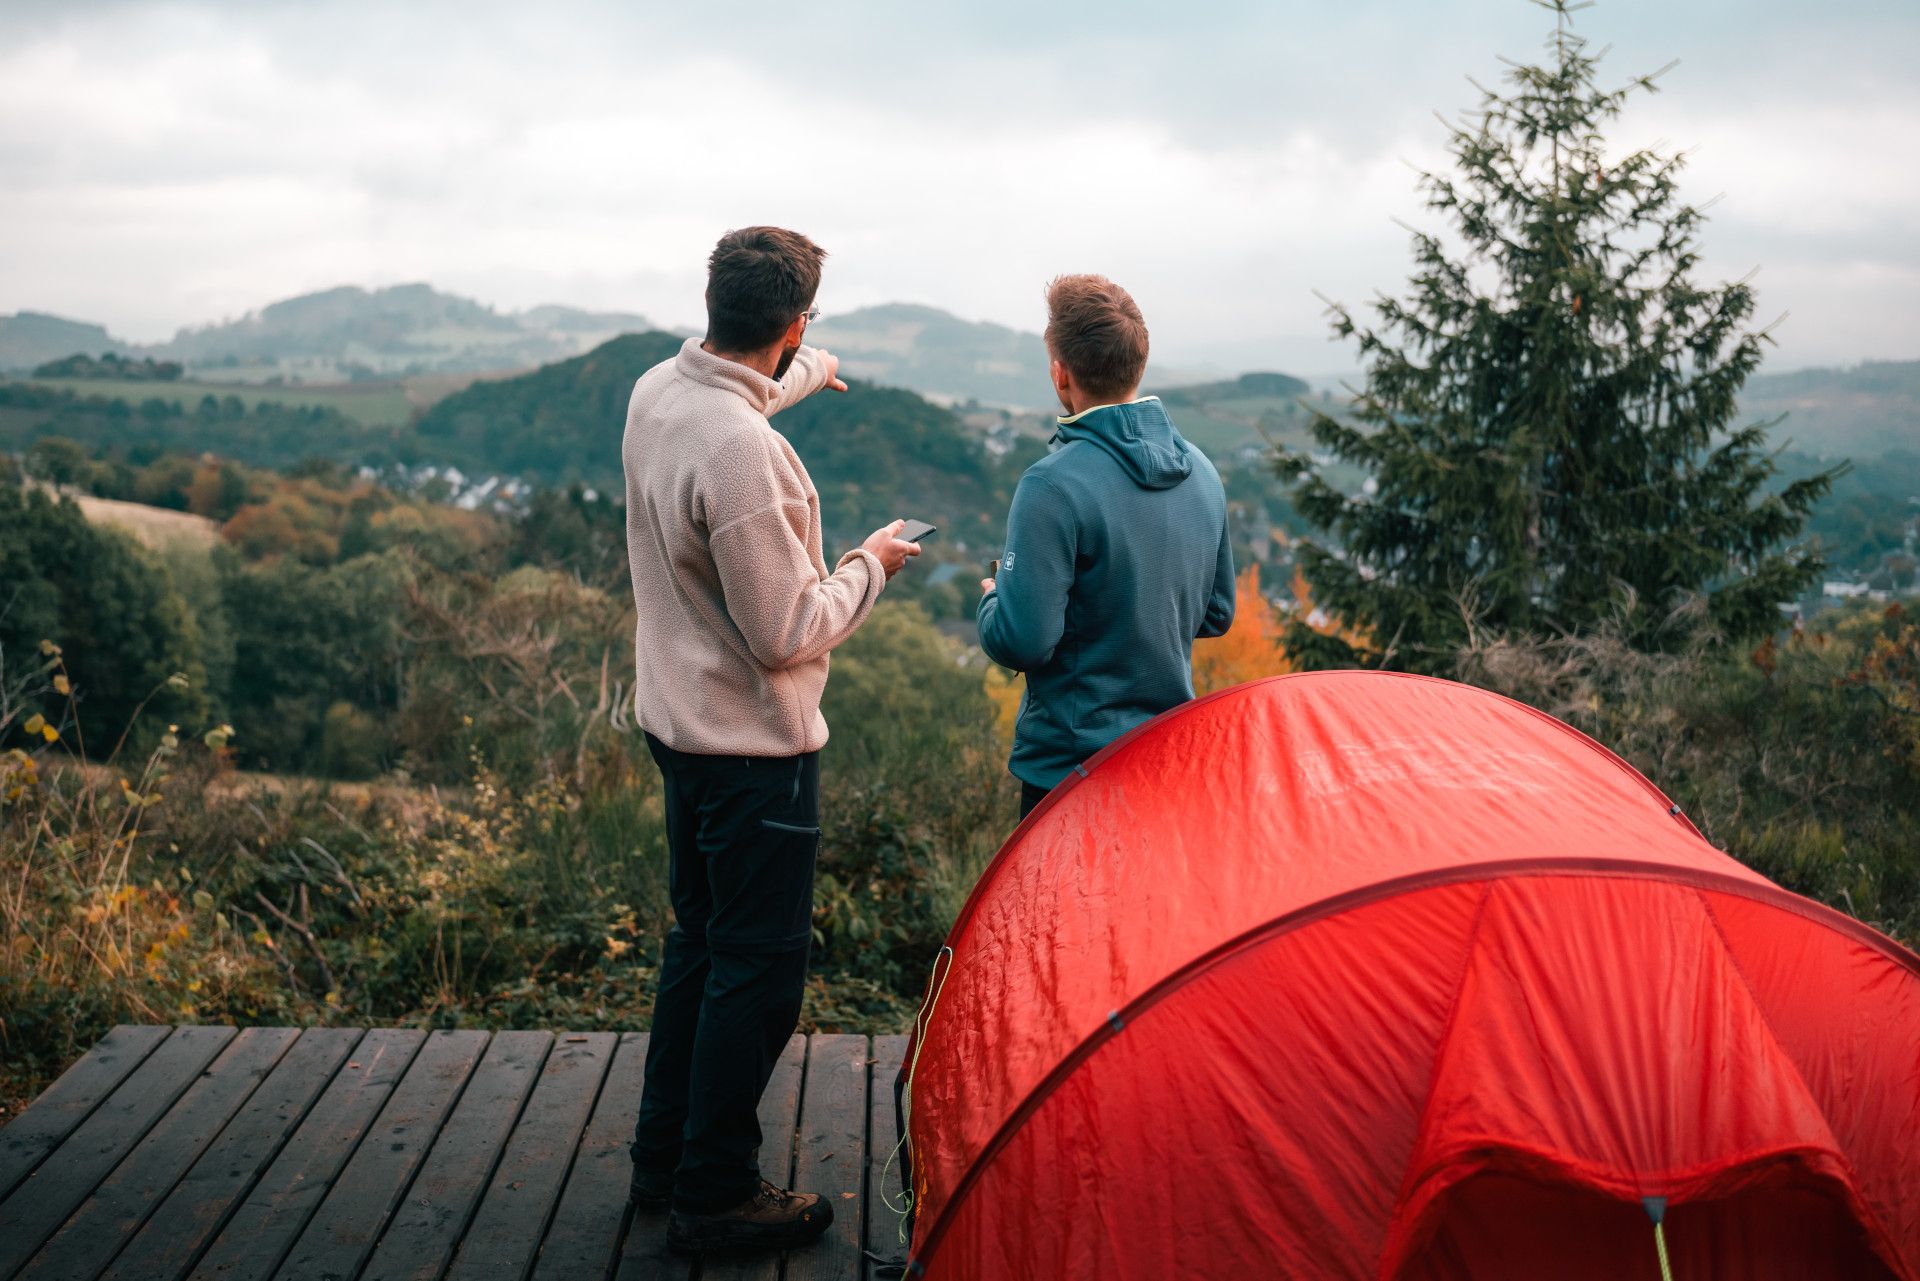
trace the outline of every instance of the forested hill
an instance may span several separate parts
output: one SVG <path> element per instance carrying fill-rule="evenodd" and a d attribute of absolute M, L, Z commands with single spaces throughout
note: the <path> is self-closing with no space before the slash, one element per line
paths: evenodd
<path fill-rule="evenodd" d="M 848 394 L 820 393 L 775 416 L 772 423 L 795 444 L 821 494 L 824 525 L 844 538 L 854 538 L 894 515 L 909 514 L 938 523 L 953 536 L 985 537 L 997 525 L 1024 454 L 997 463 L 957 416 L 909 391 L 854 383 Z M 510 474 L 548 483 L 578 482 L 610 490 L 621 485 L 621 446 L 626 407 L 636 378 L 677 351 L 683 339 L 659 332 L 619 337 L 586 354 L 510 379 L 478 383 L 432 407 L 415 425 L 413 447 L 421 457 L 454 464 L 470 472 Z"/>
<path fill-rule="evenodd" d="M 508 474 L 549 482 L 580 481 L 603 488 L 616 487 L 620 476 L 620 443 L 626 407 L 637 377 L 678 350 L 683 340 L 661 332 L 620 336 L 583 355 L 548 365 L 517 377 L 475 384 L 435 404 L 415 425 L 414 432 L 422 456 L 474 472 Z"/>

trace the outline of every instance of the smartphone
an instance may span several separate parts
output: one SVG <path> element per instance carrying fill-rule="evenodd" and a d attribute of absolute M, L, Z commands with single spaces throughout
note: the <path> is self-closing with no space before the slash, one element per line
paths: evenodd
<path fill-rule="evenodd" d="M 988 562 L 988 566 L 987 577 L 996 579 L 999 572 L 1001 562 L 997 557 Z"/>
<path fill-rule="evenodd" d="M 931 539 L 938 531 L 938 527 L 923 521 L 909 519 L 897 536 L 901 540 L 911 542 L 921 542 Z"/>

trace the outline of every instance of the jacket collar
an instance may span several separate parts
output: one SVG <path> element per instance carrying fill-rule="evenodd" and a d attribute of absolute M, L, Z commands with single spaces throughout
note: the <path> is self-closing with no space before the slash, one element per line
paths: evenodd
<path fill-rule="evenodd" d="M 1061 426 L 1071 426 L 1090 415 L 1098 414 L 1103 411 L 1130 406 L 1144 405 L 1150 402 L 1158 403 L 1159 399 L 1158 395 L 1151 395 L 1128 402 L 1115 402 L 1091 407 L 1069 416 L 1058 416 L 1055 421 Z"/>
<path fill-rule="evenodd" d="M 702 337 L 689 337 L 676 357 L 676 369 L 681 375 L 704 385 L 736 394 L 763 416 L 771 410 L 783 392 L 778 382 L 746 366 L 705 351 Z"/>

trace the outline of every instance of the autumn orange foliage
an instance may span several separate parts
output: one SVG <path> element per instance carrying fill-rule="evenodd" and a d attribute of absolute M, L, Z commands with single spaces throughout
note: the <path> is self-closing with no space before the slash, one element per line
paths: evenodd
<path fill-rule="evenodd" d="M 1196 695 L 1204 695 L 1233 685 L 1298 670 L 1284 648 L 1284 633 L 1289 621 L 1259 589 L 1257 567 L 1249 566 L 1236 579 L 1236 619 L 1225 636 L 1195 642 L 1193 668 Z M 1343 627 L 1317 611 L 1305 578 L 1296 568 L 1291 585 L 1294 601 L 1292 613 L 1320 633 L 1335 635 L 1361 651 L 1369 648 L 1365 634 Z"/>
<path fill-rule="evenodd" d="M 1019 708 L 1024 689 L 1024 676 L 990 664 L 987 669 L 985 679 L 985 690 L 996 711 L 996 732 L 1006 750 L 1011 750 Z"/>

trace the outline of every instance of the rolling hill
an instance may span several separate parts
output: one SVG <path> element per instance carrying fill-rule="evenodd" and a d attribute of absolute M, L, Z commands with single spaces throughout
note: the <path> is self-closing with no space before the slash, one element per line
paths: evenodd
<path fill-rule="evenodd" d="M 102 326 L 26 311 L 0 319 L 0 372 L 23 373 L 42 363 L 77 353 L 96 355 L 109 352 L 179 361 L 192 373 L 216 375 L 221 381 L 263 381 L 271 377 L 321 383 L 412 374 L 518 371 L 579 354 L 620 333 L 644 331 L 652 326 L 640 315 L 548 305 L 507 313 L 417 282 L 372 290 L 349 285 L 279 301 L 238 319 L 182 329 L 170 341 L 142 346 L 117 340 Z"/>
<path fill-rule="evenodd" d="M 1821 456 L 1865 459 L 1896 450 L 1920 450 L 1920 361 L 1869 362 L 1847 369 L 1813 369 L 1777 374 L 1763 373 L 1751 378 L 1740 399 L 1745 415 L 1755 418 L 1785 417 L 1772 434 L 1776 442 L 1790 441 L 1796 449 Z"/>
<path fill-rule="evenodd" d="M 1052 413 L 1054 406 L 1045 345 L 1041 335 L 987 322 L 966 321 L 935 307 L 895 302 L 856 310 L 843 315 L 828 314 L 812 328 L 808 340 L 839 355 L 849 376 L 912 390 L 944 404 L 974 401 L 986 405 Z M 1150 387 L 1165 387 L 1197 381 L 1178 369 L 1150 365 L 1146 379 Z"/>
<path fill-rule="evenodd" d="M 128 345 L 113 338 L 103 326 L 32 311 L 23 311 L 11 316 L 0 316 L 0 372 L 25 372 L 45 362 L 78 353 L 98 355 L 110 352 L 119 353 L 130 350 Z"/>
<path fill-rule="evenodd" d="M 360 371 L 382 374 L 523 369 L 579 353 L 617 334 L 649 328 L 643 317 L 622 313 L 599 313 L 548 305 L 520 313 L 502 312 L 419 282 L 373 290 L 346 286 L 281 301 L 234 321 L 185 330 L 151 352 L 196 368 L 262 368 L 322 380 Z"/>
<path fill-rule="evenodd" d="M 1169 388 L 1159 395 L 1181 433 L 1221 462 L 1249 452 L 1263 450 L 1270 443 L 1304 446 L 1309 415 L 1299 402 L 1311 392 L 1306 381 L 1281 373 L 1257 372 L 1231 380 Z"/>
<path fill-rule="evenodd" d="M 126 456 L 207 452 L 255 466 L 285 468 L 314 457 L 354 465 L 454 466 L 472 478 L 513 477 L 547 486 L 577 483 L 616 493 L 622 485 L 621 443 L 628 400 L 637 377 L 679 349 L 682 338 L 653 331 L 616 338 L 586 353 L 518 376 L 476 382 L 438 402 L 413 421 L 363 421 L 331 406 L 276 403 L 267 388 L 254 395 L 175 399 L 164 393 L 116 399 L 33 383 L 0 383 L 0 450 L 23 451 L 39 440 L 55 437 Z M 1041 451 L 1036 441 L 1002 458 L 989 453 L 981 436 L 954 413 L 909 391 L 857 382 L 848 394 L 818 393 L 772 420 L 800 451 L 821 494 L 823 522 L 839 544 L 858 537 L 896 515 L 909 513 L 940 525 L 949 544 L 993 537 L 1020 469 Z"/>
<path fill-rule="evenodd" d="M 998 461 L 954 413 L 910 391 L 856 382 L 848 394 L 819 393 L 771 419 L 804 457 L 821 496 L 823 523 L 843 540 L 856 537 L 904 511 L 934 522 L 954 538 L 980 537 L 997 526 L 1011 491 L 1015 463 Z M 583 355 L 514 378 L 478 383 L 436 404 L 419 419 L 410 436 L 414 453 L 479 474 L 506 473 L 549 483 L 580 482 L 603 489 L 618 489 L 622 482 L 620 447 L 628 398 L 639 375 L 679 350 L 682 338 L 659 332 L 619 337 Z"/>

